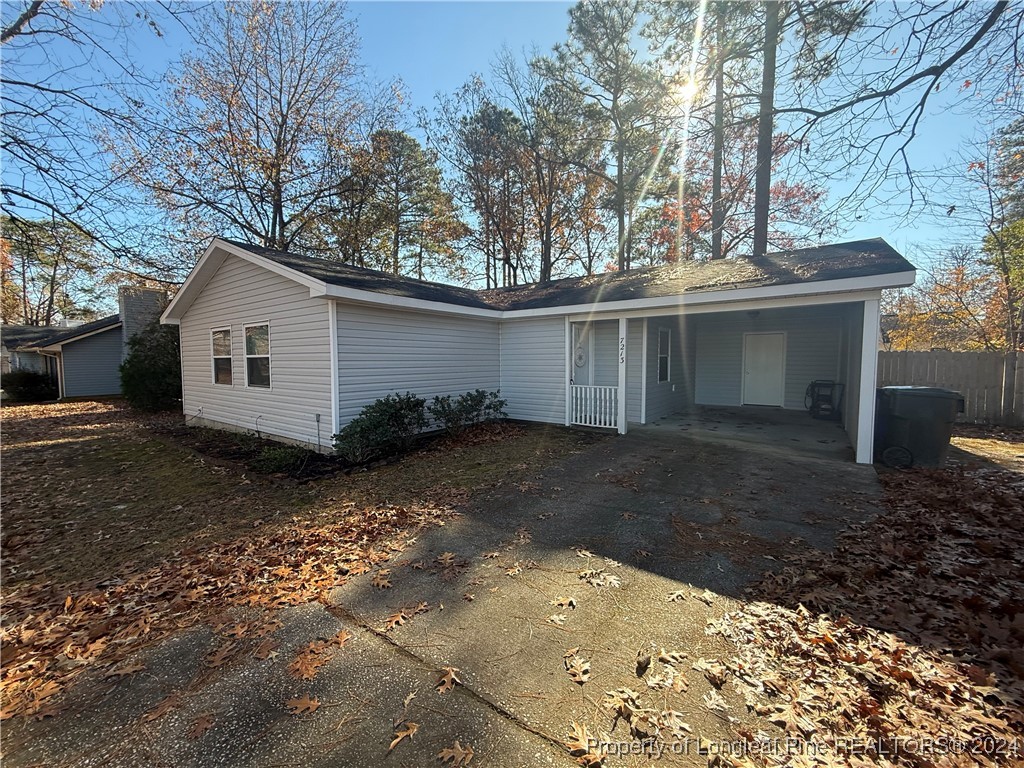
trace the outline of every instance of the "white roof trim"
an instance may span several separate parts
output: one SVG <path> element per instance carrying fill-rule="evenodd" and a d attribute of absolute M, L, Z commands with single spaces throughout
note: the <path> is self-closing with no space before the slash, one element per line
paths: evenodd
<path fill-rule="evenodd" d="M 446 302 L 413 298 L 330 284 L 216 238 L 206 250 L 160 318 L 163 324 L 177 324 L 203 287 L 230 254 L 308 287 L 311 295 L 346 301 L 442 314 L 470 316 L 500 320 L 570 315 L 618 313 L 664 309 L 678 311 L 691 307 L 713 304 L 733 304 L 737 302 L 881 290 L 913 285 L 917 271 L 910 271 L 861 277 L 741 288 L 726 288 L 715 290 L 699 290 L 659 297 L 524 309 L 504 310 L 465 306 Z"/>

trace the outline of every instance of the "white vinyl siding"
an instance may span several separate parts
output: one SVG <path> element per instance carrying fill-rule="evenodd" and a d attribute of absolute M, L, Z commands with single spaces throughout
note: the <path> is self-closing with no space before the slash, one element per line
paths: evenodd
<path fill-rule="evenodd" d="M 339 415 L 341 427 L 353 419 L 363 407 L 388 394 L 411 392 L 429 400 L 437 395 L 460 394 L 477 389 L 492 391 L 499 389 L 499 332 L 497 320 L 454 316 L 337 302 L 337 315 Z"/>
<path fill-rule="evenodd" d="M 757 313 L 737 312 L 702 315 L 695 318 L 696 332 L 696 403 L 704 405 L 740 406 L 743 371 L 743 334 L 754 332 L 786 332 L 786 350 L 784 407 L 788 409 L 803 409 L 806 388 L 813 379 L 836 379 L 839 375 L 840 331 L 844 310 L 839 304 L 821 307 L 786 310 L 767 310 Z"/>
<path fill-rule="evenodd" d="M 121 327 L 117 327 L 63 345 L 61 349 L 64 381 L 63 397 L 109 396 L 121 394 L 119 366 L 122 360 L 123 347 Z"/>
<path fill-rule="evenodd" d="M 565 419 L 566 356 L 565 321 L 563 317 L 503 321 L 501 325 L 501 350 L 500 376 L 502 396 L 508 400 L 507 410 L 511 418 L 529 421 L 563 424 Z"/>
<path fill-rule="evenodd" d="M 647 423 L 680 411 L 689 403 L 688 388 L 685 381 L 688 372 L 682 369 L 681 361 L 685 360 L 681 344 L 682 336 L 680 318 L 672 316 L 648 318 L 647 341 L 647 402 L 646 415 Z M 659 381 L 659 330 L 669 330 L 669 381 Z"/>
<path fill-rule="evenodd" d="M 593 342 L 593 364 L 594 378 L 591 383 L 598 386 L 618 386 L 618 320 L 596 322 L 592 324 Z"/>
<path fill-rule="evenodd" d="M 328 448 L 331 442 L 331 372 L 327 299 L 311 298 L 307 287 L 232 255 L 226 259 L 189 308 L 180 322 L 183 376 L 183 408 L 186 416 L 199 417 L 199 423 L 219 424 L 317 446 L 318 434 L 321 447 Z M 272 327 L 273 389 L 246 388 L 245 383 L 244 325 L 269 323 Z M 231 327 L 233 386 L 213 385 L 210 329 Z"/>

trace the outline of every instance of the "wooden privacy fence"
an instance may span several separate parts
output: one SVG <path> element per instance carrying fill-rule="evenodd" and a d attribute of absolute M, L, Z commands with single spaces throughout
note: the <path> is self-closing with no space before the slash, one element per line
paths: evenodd
<path fill-rule="evenodd" d="M 976 352 L 957 352 L 936 350 L 925 352 L 880 352 L 878 364 L 878 386 L 908 385 L 941 387 L 958 391 L 963 395 L 965 402 L 964 412 L 959 418 L 964 422 L 1013 426 L 1024 425 L 1024 353 Z"/>

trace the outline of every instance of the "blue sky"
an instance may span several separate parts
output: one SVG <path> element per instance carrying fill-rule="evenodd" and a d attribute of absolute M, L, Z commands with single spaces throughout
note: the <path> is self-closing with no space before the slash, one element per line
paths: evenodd
<path fill-rule="evenodd" d="M 349 5 L 361 37 L 361 59 L 373 80 L 401 79 L 405 85 L 411 110 L 432 106 L 437 92 L 451 93 L 476 73 L 487 75 L 492 61 L 504 45 L 517 52 L 535 49 L 544 52 L 566 37 L 569 2 L 354 2 Z M 841 239 L 882 236 L 909 256 L 928 245 L 934 246 L 949 242 L 952 223 L 925 216 L 908 223 L 894 210 L 892 215 L 865 215 L 859 221 L 851 214 Z M 964 142 L 978 135 L 979 116 L 942 112 L 941 101 L 931 107 L 932 113 L 911 150 L 911 160 L 920 168 L 936 166 L 957 153 Z M 125 54 L 158 74 L 188 49 L 189 38 L 180 28 L 170 25 L 162 41 L 145 34 L 132 39 Z M 99 12 L 110 12 L 110 4 Z"/>

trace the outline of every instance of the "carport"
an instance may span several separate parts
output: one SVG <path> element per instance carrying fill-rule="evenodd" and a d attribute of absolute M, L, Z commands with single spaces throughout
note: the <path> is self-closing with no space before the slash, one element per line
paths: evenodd
<path fill-rule="evenodd" d="M 728 408 L 732 424 L 757 416 L 763 423 L 757 431 L 778 439 L 785 428 L 826 429 L 831 441 L 840 424 L 859 464 L 873 462 L 874 406 L 881 290 L 913 283 L 913 267 L 881 240 L 769 255 L 757 265 L 763 271 L 756 282 L 728 272 L 729 264 L 680 265 L 678 277 L 651 287 L 632 277 L 633 287 L 664 295 L 616 302 L 615 292 L 606 290 L 593 311 L 567 316 L 566 373 L 566 424 L 612 428 L 624 434 L 632 427 L 697 416 L 707 407 Z M 817 425 L 807 414 L 806 393 L 814 381 L 833 382 L 838 420 Z M 768 411 L 782 412 L 767 418 Z M 792 443 L 802 438 L 786 437 Z"/>

